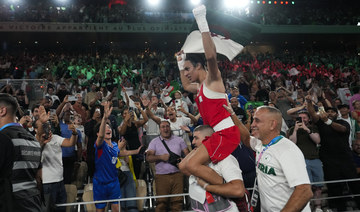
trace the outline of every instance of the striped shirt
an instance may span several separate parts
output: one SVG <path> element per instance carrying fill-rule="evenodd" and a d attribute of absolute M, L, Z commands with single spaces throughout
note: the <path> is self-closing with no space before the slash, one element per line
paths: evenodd
<path fill-rule="evenodd" d="M 11 179 L 12 183 L 13 191 L 15 198 L 17 192 L 26 191 L 27 198 L 30 194 L 30 196 L 40 194 L 37 188 L 36 177 L 37 172 L 41 167 L 41 151 L 40 144 L 33 135 L 20 126 L 10 126 L 1 131 L 9 137 L 10 137 L 13 143 L 14 147 L 14 162 Z M 18 198 L 22 198 L 23 194 L 22 196 Z"/>

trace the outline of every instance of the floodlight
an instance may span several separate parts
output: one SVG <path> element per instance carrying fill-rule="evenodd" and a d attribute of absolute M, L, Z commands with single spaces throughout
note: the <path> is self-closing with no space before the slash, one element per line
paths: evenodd
<path fill-rule="evenodd" d="M 190 0 L 191 4 L 194 5 L 199 5 L 201 2 L 201 0 Z"/>
<path fill-rule="evenodd" d="M 67 0 L 55 0 L 59 3 L 67 3 L 69 1 Z"/>
<path fill-rule="evenodd" d="M 250 0 L 224 0 L 224 4 L 226 8 L 230 9 L 239 8 L 243 8 L 249 5 L 250 4 Z"/>
<path fill-rule="evenodd" d="M 159 5 L 160 1 L 161 0 L 148 0 L 148 2 L 151 6 L 155 6 Z"/>
<path fill-rule="evenodd" d="M 9 0 L 7 1 L 11 4 L 16 4 L 20 2 L 20 0 Z"/>

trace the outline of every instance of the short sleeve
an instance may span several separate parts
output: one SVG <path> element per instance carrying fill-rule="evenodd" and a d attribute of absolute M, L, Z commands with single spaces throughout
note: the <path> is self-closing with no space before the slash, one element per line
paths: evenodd
<path fill-rule="evenodd" d="M 53 135 L 53 139 L 52 139 L 54 143 L 55 144 L 59 146 L 62 146 L 62 144 L 65 139 L 65 138 L 62 137 L 57 135 Z"/>
<path fill-rule="evenodd" d="M 250 145 L 253 150 L 256 151 L 255 147 L 260 143 L 262 142 L 258 139 L 252 136 L 250 136 Z"/>
<path fill-rule="evenodd" d="M 180 140 L 180 145 L 181 151 L 185 149 L 186 147 L 187 149 L 187 146 L 184 140 L 179 137 L 181 141 Z"/>
<path fill-rule="evenodd" d="M 154 139 L 150 141 L 152 142 L 150 142 L 147 150 L 154 150 L 155 152 L 155 148 L 156 138 Z"/>

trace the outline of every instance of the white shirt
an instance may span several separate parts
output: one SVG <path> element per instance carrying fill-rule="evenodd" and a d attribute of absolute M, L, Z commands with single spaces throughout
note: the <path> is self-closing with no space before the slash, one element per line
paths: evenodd
<path fill-rule="evenodd" d="M 230 155 L 224 159 L 216 164 L 211 163 L 210 162 L 209 167 L 215 171 L 222 177 L 223 177 L 226 182 L 229 182 L 235 180 L 239 180 L 243 181 L 242 174 L 242 172 L 239 166 L 239 164 L 235 157 L 231 155 Z M 189 179 L 189 193 L 191 198 L 203 204 L 205 203 L 205 198 L 206 192 L 202 187 L 197 184 L 195 179 L 196 179 L 192 174 Z M 232 206 L 229 210 L 226 211 L 230 212 L 235 212 L 239 211 L 235 203 L 231 200 L 230 201 L 230 202 Z"/>
<path fill-rule="evenodd" d="M 355 132 L 355 126 L 352 126 L 351 120 L 350 116 L 346 119 L 340 116 L 342 115 L 339 113 L 339 119 L 348 122 L 349 126 L 350 126 L 349 141 L 349 146 L 351 150 L 352 148 L 352 138 L 355 136 L 353 136 Z"/>
<path fill-rule="evenodd" d="M 159 126 L 154 120 L 150 119 L 149 119 L 146 125 L 146 131 L 147 135 L 160 135 Z M 157 107 L 156 112 L 152 107 L 151 109 L 151 113 L 152 111 L 154 115 L 158 117 L 163 118 L 165 113 L 165 109 L 161 107 Z"/>
<path fill-rule="evenodd" d="M 191 121 L 191 119 L 187 117 L 182 116 L 180 117 L 176 117 L 176 121 L 175 122 L 171 122 L 170 119 L 160 119 L 163 120 L 169 121 L 171 130 L 172 130 L 173 134 L 177 136 L 182 137 L 183 137 L 185 133 L 186 136 L 186 134 L 182 129 L 181 131 L 181 126 L 192 126 Z"/>
<path fill-rule="evenodd" d="M 42 173 L 43 183 L 50 183 L 59 182 L 63 180 L 63 170 L 62 155 L 62 151 L 61 146 L 65 138 L 61 137 L 57 135 L 53 134 L 51 139 L 47 144 L 46 143 L 42 152 L 42 156 L 41 160 L 42 164 Z"/>
<path fill-rule="evenodd" d="M 275 211 L 280 211 L 286 204 L 295 189 L 295 186 L 305 184 L 310 184 L 310 183 L 306 168 L 305 160 L 303 155 L 299 148 L 291 141 L 284 137 L 277 142 L 270 146 L 263 153 L 259 162 L 259 155 L 265 147 L 261 141 L 251 136 L 250 143 L 253 150 L 256 151 L 256 161 L 260 164 L 256 167 L 257 179 L 261 202 L 261 212 L 268 211 L 270 212 Z M 311 211 L 308 203 L 302 211 Z"/>

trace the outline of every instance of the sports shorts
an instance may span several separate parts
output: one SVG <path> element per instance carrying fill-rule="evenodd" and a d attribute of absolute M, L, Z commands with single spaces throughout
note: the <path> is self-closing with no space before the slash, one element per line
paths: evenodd
<path fill-rule="evenodd" d="M 222 160 L 224 159 L 232 153 L 237 147 L 240 143 L 240 132 L 238 127 L 234 125 L 234 126 L 218 131 L 214 132 L 211 136 L 205 138 L 203 142 L 203 143 L 207 150 L 212 163 L 217 163 Z"/>
<path fill-rule="evenodd" d="M 121 194 L 120 185 L 118 179 L 115 180 L 109 183 L 103 183 L 99 181 L 94 177 L 93 180 L 93 197 L 94 201 L 105 200 L 113 199 L 117 199 L 121 198 Z M 107 203 L 97 203 L 95 204 L 96 208 L 101 209 L 105 208 L 106 204 Z M 118 202 L 111 202 L 111 204 L 118 204 Z"/>

